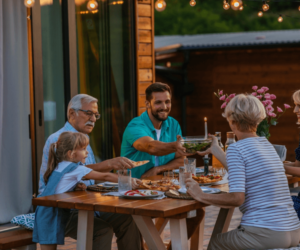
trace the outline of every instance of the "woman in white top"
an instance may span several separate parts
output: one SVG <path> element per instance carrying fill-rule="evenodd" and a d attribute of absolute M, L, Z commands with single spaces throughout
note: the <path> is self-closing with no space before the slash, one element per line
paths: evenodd
<path fill-rule="evenodd" d="M 227 169 L 229 177 L 229 193 L 220 194 L 216 195 L 203 193 L 198 183 L 192 179 L 188 179 L 186 183 L 188 189 L 188 193 L 197 200 L 206 204 L 214 205 L 222 207 L 235 207 L 239 206 L 240 210 L 243 214 L 240 225 L 237 229 L 218 235 L 211 239 L 209 250 L 219 249 L 226 250 L 259 249 L 285 248 L 294 247 L 299 243 L 300 237 L 300 224 L 293 206 L 289 191 L 288 184 L 283 165 L 278 156 L 274 148 L 265 137 L 258 137 L 256 134 L 257 126 L 266 116 L 264 107 L 260 101 L 254 96 L 240 94 L 233 98 L 228 104 L 223 115 L 227 120 L 232 130 L 236 135 L 239 140 L 228 147 L 226 155 L 219 146 L 216 138 L 213 138 L 212 146 L 205 152 L 197 153 L 203 155 L 211 153 L 222 162 L 223 166 Z"/>

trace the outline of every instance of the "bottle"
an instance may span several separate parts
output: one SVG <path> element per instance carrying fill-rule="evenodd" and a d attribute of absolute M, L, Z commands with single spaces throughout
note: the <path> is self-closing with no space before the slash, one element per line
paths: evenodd
<path fill-rule="evenodd" d="M 212 158 L 212 165 L 213 169 L 219 169 L 224 168 L 224 167 L 220 161 L 213 155 Z M 215 136 L 217 137 L 219 145 L 222 149 L 224 152 L 224 145 L 222 144 L 221 137 L 221 132 L 215 132 Z"/>
<path fill-rule="evenodd" d="M 235 134 L 232 132 L 227 132 L 227 140 L 225 144 L 225 152 L 226 152 L 229 145 L 236 142 L 235 138 Z"/>

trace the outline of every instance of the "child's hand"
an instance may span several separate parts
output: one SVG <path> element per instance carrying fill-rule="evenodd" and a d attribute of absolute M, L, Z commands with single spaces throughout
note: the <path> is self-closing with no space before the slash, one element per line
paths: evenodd
<path fill-rule="evenodd" d="M 78 183 L 75 188 L 75 191 L 83 191 L 87 189 L 87 186 L 83 183 Z"/>
<path fill-rule="evenodd" d="M 132 185 L 132 189 L 135 189 L 139 187 L 142 182 L 141 180 L 134 178 L 132 178 L 131 181 Z"/>

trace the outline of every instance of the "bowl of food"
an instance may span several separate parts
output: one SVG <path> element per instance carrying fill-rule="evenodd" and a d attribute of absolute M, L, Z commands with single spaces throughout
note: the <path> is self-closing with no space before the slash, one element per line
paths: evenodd
<path fill-rule="evenodd" d="M 206 138 L 203 136 L 188 136 L 182 138 L 181 143 L 186 149 L 186 152 L 189 153 L 195 153 L 198 151 L 204 151 L 208 149 L 211 146 L 212 140 L 211 138 Z"/>

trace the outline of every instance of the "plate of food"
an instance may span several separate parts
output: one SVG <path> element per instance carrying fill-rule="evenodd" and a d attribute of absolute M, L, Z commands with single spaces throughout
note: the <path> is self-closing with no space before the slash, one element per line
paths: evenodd
<path fill-rule="evenodd" d="M 138 162 L 131 161 L 133 164 L 135 169 L 136 166 L 137 167 L 141 166 L 145 164 L 149 163 L 149 160 L 146 160 L 142 161 L 136 161 Z"/>
<path fill-rule="evenodd" d="M 197 176 L 193 176 L 191 177 L 201 185 L 211 185 L 216 183 L 222 180 L 223 179 L 222 176 L 218 175 L 208 175 L 206 176 L 202 175 L 198 177 Z"/>
<path fill-rule="evenodd" d="M 120 198 L 131 199 L 152 199 L 160 197 L 164 195 L 164 192 L 153 190 L 147 190 L 139 189 L 137 190 L 132 190 L 128 191 L 123 195 L 119 196 Z"/>
<path fill-rule="evenodd" d="M 182 146 L 186 148 L 186 152 L 189 153 L 195 153 L 198 151 L 204 151 L 208 149 L 211 145 L 212 141 L 212 138 L 206 138 L 203 136 L 186 136 L 188 137 L 183 137 L 181 141 Z"/>
<path fill-rule="evenodd" d="M 148 180 L 142 180 L 142 182 L 138 188 L 143 189 L 147 189 L 161 191 L 177 190 L 181 187 L 180 186 L 176 184 L 171 181 L 167 180 L 160 180 L 156 181 Z"/>
<path fill-rule="evenodd" d="M 196 168 L 196 174 L 199 174 L 204 173 L 204 169 L 202 168 Z M 177 174 L 179 174 L 179 169 L 174 169 L 173 172 Z"/>

